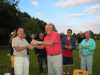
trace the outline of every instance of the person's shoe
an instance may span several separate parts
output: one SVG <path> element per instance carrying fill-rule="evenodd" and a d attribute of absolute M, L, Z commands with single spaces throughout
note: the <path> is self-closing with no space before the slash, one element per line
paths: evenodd
<path fill-rule="evenodd" d="M 63 75 L 66 75 L 65 71 L 64 73 L 63 71 Z"/>
<path fill-rule="evenodd" d="M 43 73 L 43 69 L 40 69 L 40 73 Z"/>
<path fill-rule="evenodd" d="M 11 75 L 15 75 L 14 68 L 12 68 L 11 71 Z"/>

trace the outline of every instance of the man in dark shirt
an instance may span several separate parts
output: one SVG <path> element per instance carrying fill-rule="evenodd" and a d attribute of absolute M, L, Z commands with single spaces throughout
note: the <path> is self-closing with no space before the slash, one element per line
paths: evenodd
<path fill-rule="evenodd" d="M 37 56 L 39 67 L 40 72 L 41 74 L 44 70 L 44 67 L 46 69 L 47 62 L 47 58 L 46 51 L 43 45 L 40 45 L 35 48 L 35 52 Z M 42 33 L 41 32 L 36 40 L 41 41 L 45 40 L 44 39 L 44 34 Z"/>

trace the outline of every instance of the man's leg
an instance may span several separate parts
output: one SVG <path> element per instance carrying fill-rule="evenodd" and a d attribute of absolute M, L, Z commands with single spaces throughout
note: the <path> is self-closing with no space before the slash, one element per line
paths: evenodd
<path fill-rule="evenodd" d="M 39 71 L 41 74 L 43 72 L 42 61 L 42 56 L 38 55 L 38 59 Z"/>
<path fill-rule="evenodd" d="M 46 57 L 43 57 L 43 71 L 46 72 L 47 72 L 47 61 Z"/>

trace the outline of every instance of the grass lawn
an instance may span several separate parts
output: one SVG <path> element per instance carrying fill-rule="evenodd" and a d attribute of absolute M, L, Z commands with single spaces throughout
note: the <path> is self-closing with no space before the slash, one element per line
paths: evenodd
<path fill-rule="evenodd" d="M 10 56 L 8 55 L 9 51 L 9 49 L 7 48 L 0 48 L 0 75 L 5 75 L 3 74 L 10 71 Z M 97 40 L 97 48 L 94 56 L 94 60 L 93 71 L 94 74 L 92 75 L 99 75 L 100 73 L 100 58 L 99 60 L 100 54 L 99 55 L 100 51 L 99 48 L 100 50 L 100 45 L 99 47 L 100 43 L 100 39 L 98 42 Z M 34 53 L 34 51 L 30 51 L 30 75 L 39 75 L 38 66 L 38 64 L 36 62 L 36 57 Z M 74 66 L 75 68 L 79 68 L 79 61 L 80 61 L 78 57 L 78 50 L 77 50 L 75 51 L 74 52 Z M 46 74 L 40 74 L 43 75 L 48 75 Z"/>

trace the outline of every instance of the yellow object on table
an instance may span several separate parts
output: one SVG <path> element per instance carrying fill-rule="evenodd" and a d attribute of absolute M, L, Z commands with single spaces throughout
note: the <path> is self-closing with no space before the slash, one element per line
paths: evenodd
<path fill-rule="evenodd" d="M 73 73 L 73 75 L 89 75 L 87 71 L 86 70 L 76 69 L 75 69 Z"/>

